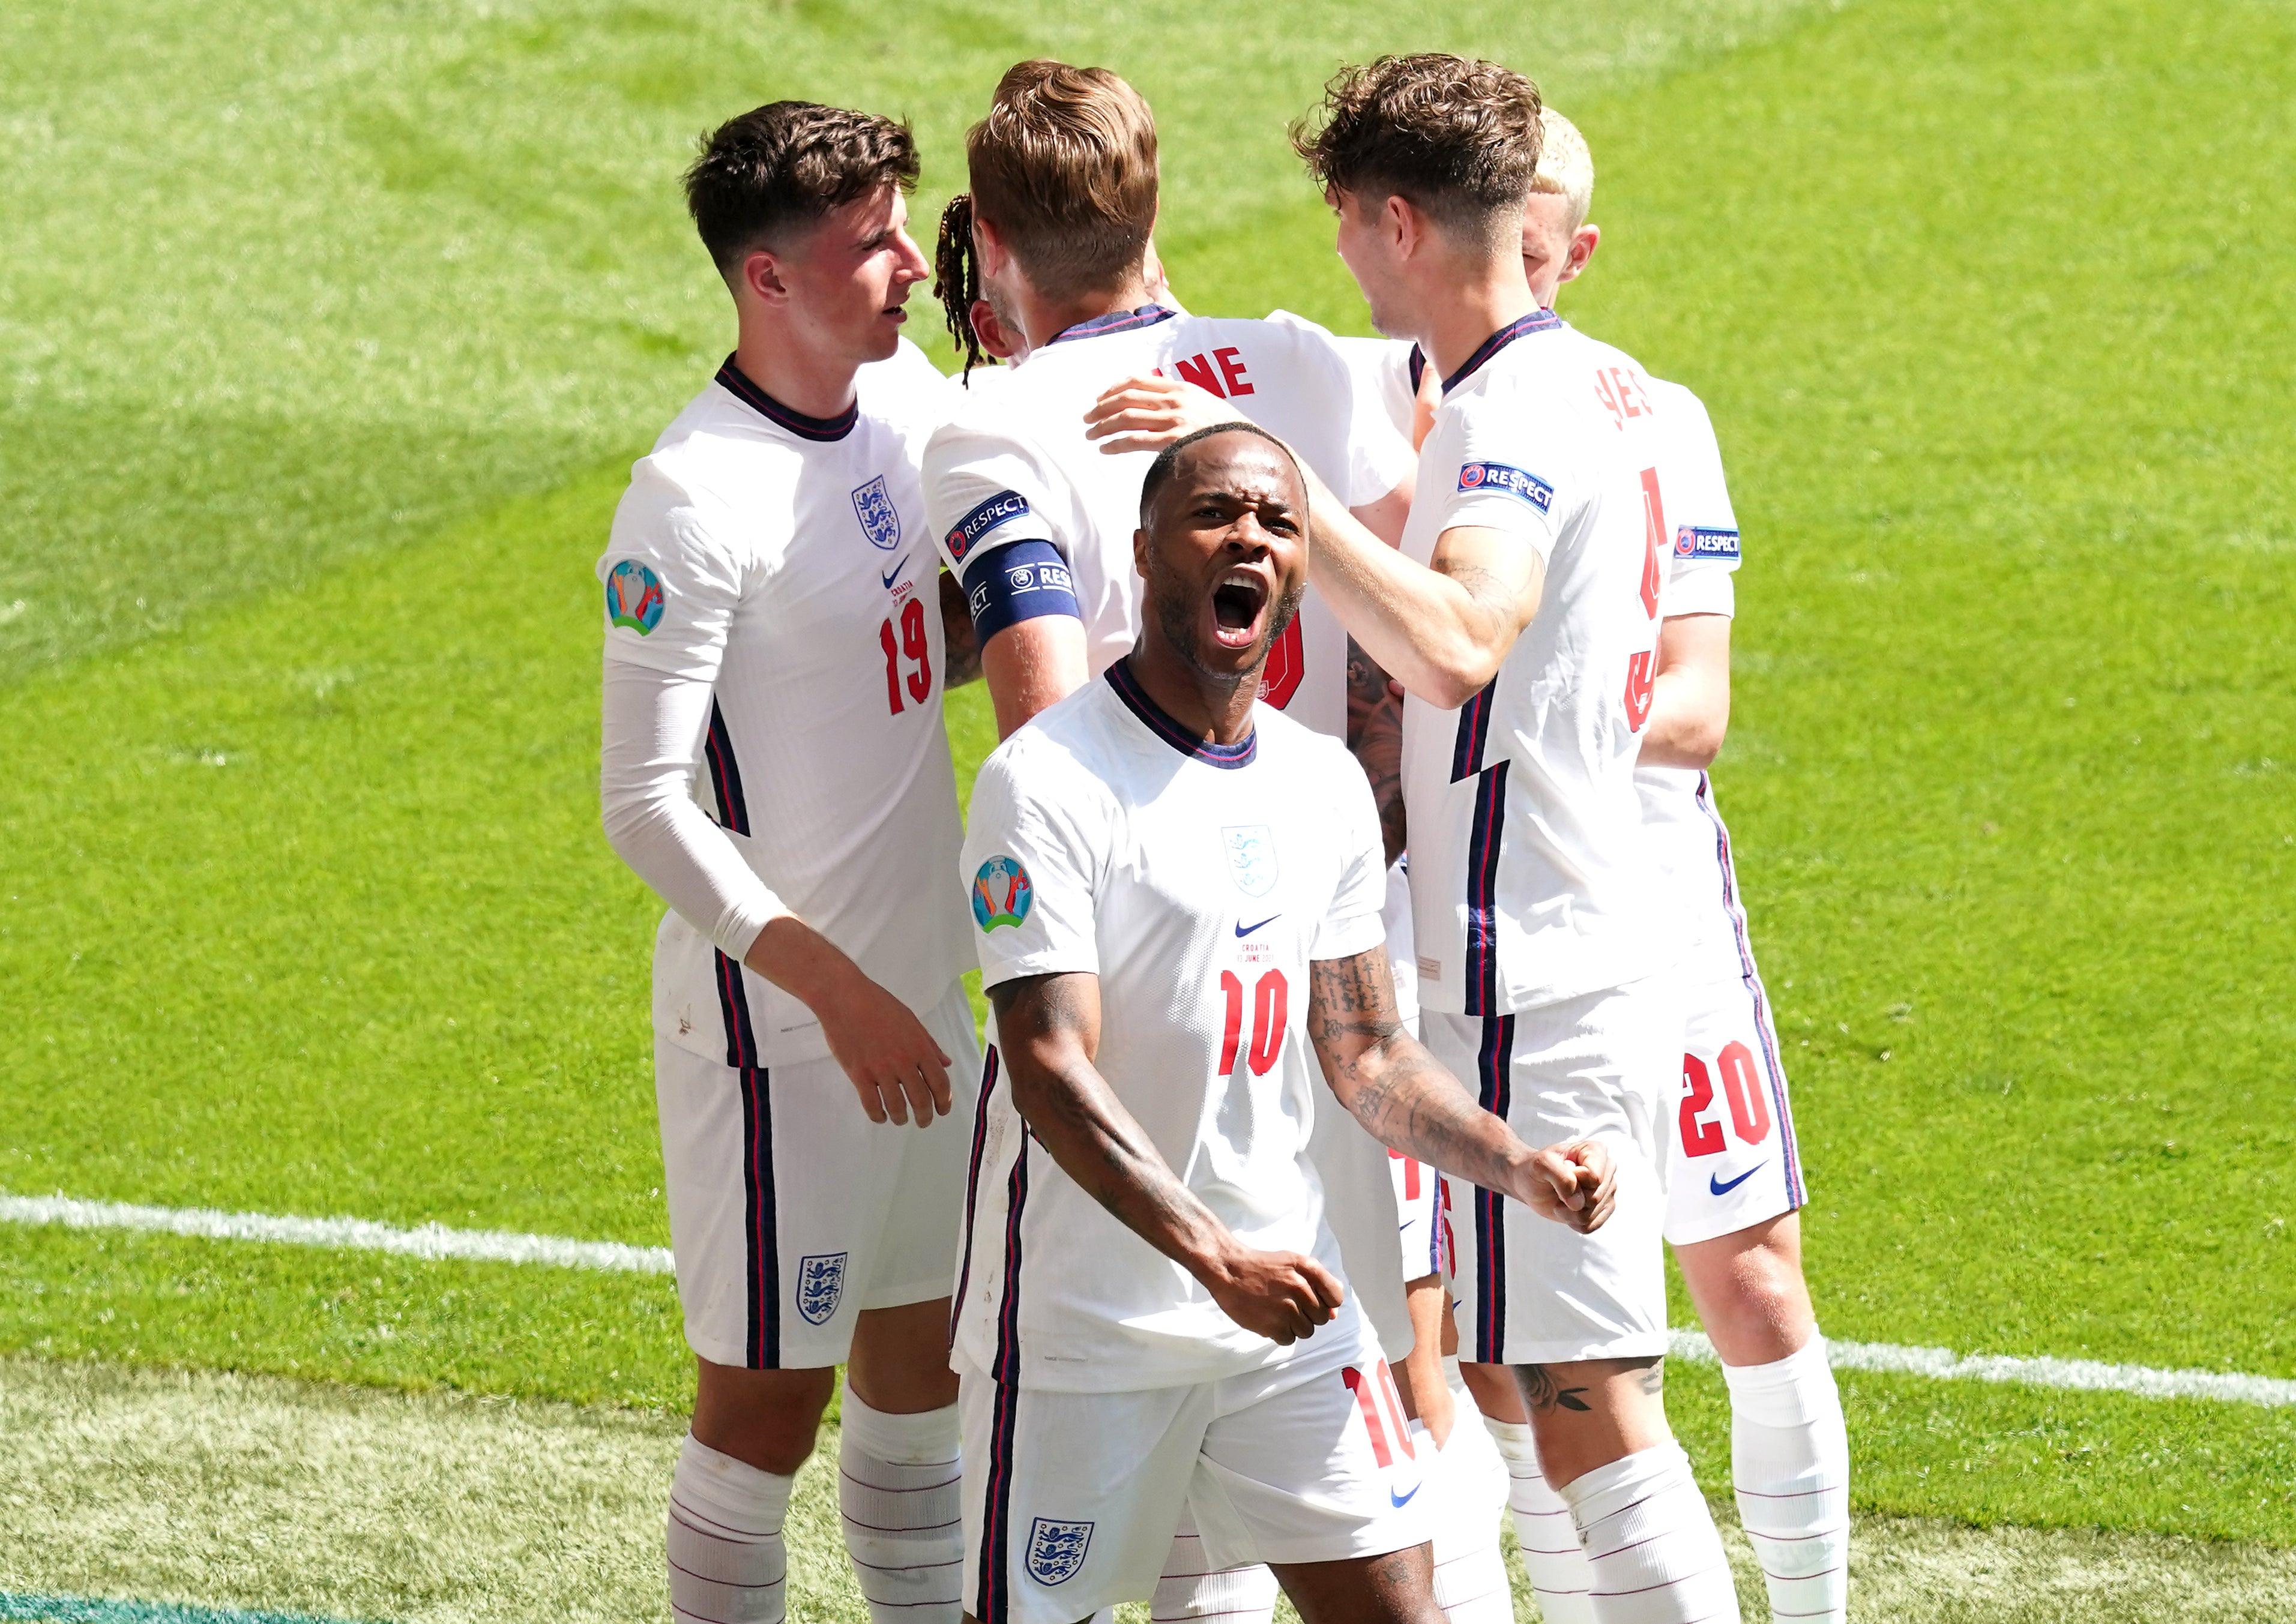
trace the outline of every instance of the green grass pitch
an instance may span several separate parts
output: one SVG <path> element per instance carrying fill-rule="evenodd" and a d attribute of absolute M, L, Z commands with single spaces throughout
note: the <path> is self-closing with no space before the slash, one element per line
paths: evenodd
<path fill-rule="evenodd" d="M 197 9 L 111 3 L 0 14 L 0 185 L 12 238 L 0 264 L 0 1191 L 521 1229 L 659 1244 L 665 1239 L 644 1022 L 652 904 L 596 833 L 594 560 L 623 472 L 727 346 L 725 308 L 677 209 L 673 178 L 701 127 L 769 95 L 817 94 L 907 114 L 925 144 L 928 226 L 996 70 L 1037 50 L 1119 67 L 1157 103 L 1168 174 L 1161 248 L 1192 306 L 1250 315 L 1279 304 L 1355 332 L 1362 314 L 1281 134 L 1338 58 L 1422 45 L 1491 52 L 1536 73 L 1594 144 L 1605 248 L 1562 310 L 1710 402 L 1746 534 L 1733 742 L 1717 771 L 1782 1029 L 1815 1201 L 1807 1231 L 1822 1321 L 1841 1337 L 2296 1375 L 2296 500 L 2288 480 L 2296 330 L 2296 19 L 2262 0 L 2213 4 L 1618 0 L 1570 7 L 1182 7 L 401 5 L 384 12 L 303 0 Z M 15 1229 L 0 1234 L 0 1349 L 675 1408 L 690 1382 L 666 1282 Z M 1850 1375 L 1844 1381 L 1866 1511 L 2296 1544 L 2296 1412 Z M 1677 1371 L 1675 1413 L 1712 1484 L 1727 1458 L 1718 1383 Z M 964 773 L 987 742 L 978 690 L 951 708 Z"/>

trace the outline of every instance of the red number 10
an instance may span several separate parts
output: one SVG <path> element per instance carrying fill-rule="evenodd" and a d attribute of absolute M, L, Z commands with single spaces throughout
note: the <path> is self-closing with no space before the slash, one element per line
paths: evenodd
<path fill-rule="evenodd" d="M 897 646 L 892 619 L 889 617 L 881 624 L 881 644 L 885 658 L 890 715 L 902 713 L 904 685 L 909 697 L 921 705 L 931 693 L 932 677 L 930 667 L 930 651 L 922 598 L 912 596 L 903 604 L 900 613 L 900 639 Z M 900 656 L 905 653 L 916 668 L 904 679 L 900 671 Z"/>
<path fill-rule="evenodd" d="M 1285 1040 L 1288 1014 L 1288 987 L 1281 970 L 1270 970 L 1260 977 L 1254 990 L 1253 1029 L 1247 1060 L 1253 1076 L 1264 1075 L 1276 1062 Z M 1243 999 L 1242 981 L 1232 972 L 1221 972 L 1220 984 L 1225 1001 L 1225 1019 L 1219 1076 L 1232 1074 L 1241 1041 Z"/>

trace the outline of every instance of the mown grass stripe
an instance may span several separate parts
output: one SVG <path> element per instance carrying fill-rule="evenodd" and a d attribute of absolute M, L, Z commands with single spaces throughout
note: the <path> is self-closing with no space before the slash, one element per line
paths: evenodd
<path fill-rule="evenodd" d="M 63 1196 L 31 1197 L 0 1194 L 0 1222 L 163 1233 L 201 1238 L 275 1243 L 332 1250 L 379 1251 L 429 1259 L 453 1259 L 654 1275 L 675 1273 L 669 1250 L 504 1231 L 457 1229 L 434 1223 L 407 1229 L 357 1218 L 320 1218 L 86 1201 Z M 2119 1392 L 2151 1398 L 2189 1398 L 2273 1407 L 2296 1406 L 2296 1379 L 2043 1357 L 1957 1354 L 1948 1349 L 1828 1339 L 1829 1361 L 1837 1369 L 1905 1374 L 1944 1381 L 1978 1381 L 2042 1388 Z M 1717 1362 L 1710 1341 L 1698 1331 L 1671 1331 L 1671 1352 L 1677 1357 L 1701 1363 Z"/>
<path fill-rule="evenodd" d="M 212 1239 L 263 1242 L 336 1250 L 376 1251 L 437 1259 L 451 1259 L 655 1275 L 674 1273 L 669 1249 L 501 1231 L 457 1229 L 432 1223 L 408 1229 L 352 1218 L 316 1218 L 195 1208 L 170 1208 L 77 1200 L 63 1196 L 28 1197 L 0 1194 L 0 1221 L 29 1225 L 60 1225 L 72 1228 L 144 1231 Z"/>
<path fill-rule="evenodd" d="M 0 1592 L 0 1620 L 23 1621 L 27 1624 L 338 1624 L 312 1615 L 209 1608 L 173 1603 L 62 1595 L 46 1595 Z"/>

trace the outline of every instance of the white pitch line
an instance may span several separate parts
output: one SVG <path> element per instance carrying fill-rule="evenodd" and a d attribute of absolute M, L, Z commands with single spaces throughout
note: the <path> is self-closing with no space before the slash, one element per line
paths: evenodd
<path fill-rule="evenodd" d="M 657 1275 L 674 1273 L 669 1250 L 512 1232 L 457 1229 L 433 1223 L 409 1229 L 355 1218 L 313 1218 L 201 1209 L 178 1209 L 77 1200 L 62 1196 L 26 1197 L 0 1194 L 0 1221 L 88 1229 L 119 1229 L 169 1234 L 210 1239 L 266 1242 L 335 1250 L 377 1251 L 433 1259 L 454 1259 Z"/>
<path fill-rule="evenodd" d="M 652 1275 L 675 1273 L 669 1250 L 503 1231 L 458 1229 L 433 1223 L 409 1229 L 355 1218 L 318 1218 L 85 1201 L 62 1196 L 30 1197 L 0 1194 L 0 1222 L 170 1234 L 208 1239 L 264 1242 L 342 1251 L 368 1251 L 432 1259 L 451 1259 Z M 1829 1363 L 1839 1369 L 1906 1374 L 1944 1381 L 1973 1380 L 2052 1389 L 2123 1392 L 2147 1398 L 2194 1398 L 2276 1407 L 2296 1405 L 2296 1379 L 2056 1358 L 1956 1354 L 1948 1349 L 1828 1339 Z M 1711 1364 L 1717 1358 L 1709 1338 L 1696 1331 L 1671 1331 L 1669 1349 L 1677 1358 Z"/>

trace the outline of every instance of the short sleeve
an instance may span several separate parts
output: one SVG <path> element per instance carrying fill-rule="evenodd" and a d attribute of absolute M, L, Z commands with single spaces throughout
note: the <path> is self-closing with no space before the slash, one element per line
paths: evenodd
<path fill-rule="evenodd" d="M 1104 795 L 1055 771 L 1048 776 L 1008 743 L 984 763 L 974 786 L 961 874 L 969 900 L 984 988 L 1024 977 L 1057 973 L 1099 973 L 1100 964 L 1095 925 L 1095 896 L 1109 837 Z"/>
<path fill-rule="evenodd" d="M 1447 481 L 1449 489 L 1421 490 L 1418 499 L 1438 503 L 1437 533 L 1459 527 L 1483 528 L 1521 537 L 1545 560 L 1550 556 L 1562 524 L 1563 469 L 1558 464 L 1560 436 L 1541 435 L 1534 415 L 1524 409 L 1519 397 L 1478 393 L 1444 407 L 1456 415 L 1446 446 L 1453 454 L 1434 472 Z"/>
<path fill-rule="evenodd" d="M 693 503 L 667 478 L 642 464 L 616 513 L 607 549 L 595 568 L 602 588 L 606 659 L 636 664 L 661 673 L 703 682 L 715 681 L 744 584 L 739 553 L 725 532 L 727 518 Z"/>
<path fill-rule="evenodd" d="M 988 429 L 980 422 L 980 403 L 973 403 L 962 418 L 937 428 L 925 447 L 922 472 L 928 518 L 944 561 L 963 582 L 971 565 L 986 554 L 1017 541 L 1034 539 L 1058 544 L 1046 512 L 1052 482 L 1042 453 L 1025 439 Z"/>
<path fill-rule="evenodd" d="M 1734 575 L 1741 561 L 1740 534 L 1728 494 L 1718 441 L 1703 405 L 1688 390 L 1669 384 L 1661 396 L 1668 412 L 1669 448 L 1660 473 L 1661 494 L 1671 542 L 1662 612 L 1669 616 L 1734 613 Z"/>
<path fill-rule="evenodd" d="M 1337 811 L 1335 837 L 1341 843 L 1341 872 L 1331 906 L 1319 923 L 1308 956 L 1313 960 L 1341 960 L 1384 946 L 1385 933 L 1382 913 L 1387 890 L 1387 866 L 1375 803 L 1368 783 L 1354 759 L 1334 745 L 1330 748 L 1332 803 Z"/>

